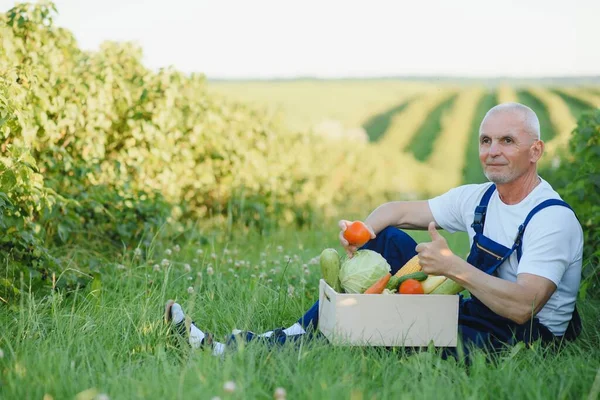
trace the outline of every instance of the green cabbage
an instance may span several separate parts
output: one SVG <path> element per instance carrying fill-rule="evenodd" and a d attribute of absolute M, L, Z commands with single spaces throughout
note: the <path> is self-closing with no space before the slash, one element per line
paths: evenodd
<path fill-rule="evenodd" d="M 362 293 L 379 279 L 390 271 L 391 267 L 383 257 L 377 252 L 370 250 L 358 250 L 352 258 L 345 258 L 341 266 L 339 277 L 341 285 L 346 293 Z"/>

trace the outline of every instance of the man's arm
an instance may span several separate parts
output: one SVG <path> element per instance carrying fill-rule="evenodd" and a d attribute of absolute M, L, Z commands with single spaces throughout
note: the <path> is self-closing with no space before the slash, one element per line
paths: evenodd
<path fill-rule="evenodd" d="M 494 312 L 515 322 L 521 324 L 526 322 L 534 316 L 546 303 L 556 289 L 556 285 L 551 280 L 537 275 L 526 273 L 517 274 L 517 281 L 513 282 L 489 275 L 475 267 L 453 253 L 449 248 L 446 240 L 436 230 L 432 221 L 428 227 L 432 242 L 418 244 L 416 248 L 423 271 L 428 274 L 443 275 L 455 281 L 468 290 Z"/>
<path fill-rule="evenodd" d="M 419 229 L 423 230 L 427 228 L 430 221 L 434 220 L 428 201 L 396 201 L 383 204 L 374 210 L 364 222 L 371 227 L 376 234 L 388 226 L 394 226 L 403 229 Z"/>
<path fill-rule="evenodd" d="M 445 275 L 468 290 L 494 312 L 519 324 L 525 323 L 538 313 L 549 299 L 556 289 L 556 285 L 548 279 L 532 274 L 522 273 L 517 276 L 517 281 L 513 282 L 489 275 L 473 266 L 455 255 L 452 265 Z"/>

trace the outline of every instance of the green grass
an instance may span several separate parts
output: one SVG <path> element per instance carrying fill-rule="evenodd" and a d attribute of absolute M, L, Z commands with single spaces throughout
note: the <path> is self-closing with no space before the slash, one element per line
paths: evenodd
<path fill-rule="evenodd" d="M 557 135 L 556 133 L 550 119 L 548 111 L 544 104 L 536 97 L 529 92 L 524 90 L 517 91 L 519 102 L 528 106 L 537 114 L 540 124 L 540 128 L 543 141 L 547 142 Z"/>
<path fill-rule="evenodd" d="M 557 90 L 552 91 L 562 98 L 568 106 L 571 113 L 577 121 L 584 112 L 592 110 L 592 107 L 587 103 L 579 99 Z"/>
<path fill-rule="evenodd" d="M 150 252 L 137 261 L 130 250 L 124 258 L 114 254 L 114 263 L 122 263 L 126 269 L 117 269 L 110 263 L 105 266 L 101 290 L 93 293 L 87 288 L 42 299 L 32 295 L 24 296 L 17 307 L 3 307 L 0 316 L 0 350 L 0 399 L 42 399 L 46 393 L 56 399 L 94 398 L 95 393 L 102 393 L 113 399 L 208 399 L 219 395 L 222 399 L 271 398 L 276 387 L 284 387 L 290 399 L 482 398 L 507 399 L 593 398 L 600 388 L 600 379 L 597 375 L 600 357 L 599 303 L 593 302 L 581 303 L 581 309 L 587 330 L 581 340 L 555 353 L 536 347 L 529 349 L 517 347 L 503 355 L 494 363 L 487 363 L 479 352 L 470 368 L 453 360 L 442 360 L 434 350 L 408 355 L 399 350 L 334 347 L 321 340 L 303 342 L 299 347 L 287 345 L 274 349 L 258 344 L 249 344 L 221 358 L 213 357 L 208 350 L 191 351 L 185 346 L 177 347 L 162 324 L 162 307 L 167 298 L 176 298 L 201 328 L 223 338 L 234 328 L 261 331 L 292 324 L 317 298 L 318 265 L 309 263 L 325 247 L 338 247 L 335 228 L 309 231 L 283 230 L 269 236 L 240 232 L 229 239 L 223 234 L 208 235 L 205 244 L 199 245 L 193 240 L 179 242 L 182 251 L 167 255 L 165 248 L 175 248 L 176 243 L 158 240 Z M 469 247 L 465 235 L 446 235 L 458 254 L 465 254 Z M 171 260 L 171 266 L 154 272 L 152 265 L 164 258 Z M 229 395 L 222 387 L 226 381 L 234 381 L 237 389 Z M 428 238 L 425 232 L 414 234 L 418 241 Z M 216 272 L 211 276 L 206 273 L 209 262 Z M 288 296 L 288 284 L 295 287 L 293 297 Z M 193 270 L 187 274 L 184 268 L 187 262 Z M 262 271 L 268 275 L 262 279 L 257 277 Z M 196 272 L 204 272 L 200 280 Z M 286 255 L 292 260 L 287 266 Z"/>
<path fill-rule="evenodd" d="M 441 130 L 441 120 L 444 113 L 450 109 L 457 95 L 454 95 L 441 103 L 429 114 L 408 145 L 406 151 L 411 152 L 418 161 L 426 161 L 432 152 L 434 143 Z"/>
<path fill-rule="evenodd" d="M 466 160 L 463 172 L 463 183 L 466 184 L 487 182 L 487 179 L 483 173 L 479 160 L 479 127 L 486 113 L 497 104 L 496 96 L 493 91 L 488 91 L 478 104 L 475 116 L 472 122 L 471 133 L 470 138 L 465 156 Z"/>

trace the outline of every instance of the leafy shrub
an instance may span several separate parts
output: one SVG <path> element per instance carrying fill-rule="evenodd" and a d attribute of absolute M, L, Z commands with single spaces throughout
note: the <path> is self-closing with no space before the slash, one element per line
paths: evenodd
<path fill-rule="evenodd" d="M 598 278 L 600 258 L 600 108 L 592 112 L 583 114 L 579 120 L 578 125 L 571 136 L 569 144 L 569 153 L 564 153 L 545 172 L 550 178 L 549 180 L 567 203 L 571 205 L 576 212 L 584 232 L 584 257 L 583 280 L 581 292 L 583 297 L 591 288 L 596 294 L 600 288 L 600 279 Z"/>

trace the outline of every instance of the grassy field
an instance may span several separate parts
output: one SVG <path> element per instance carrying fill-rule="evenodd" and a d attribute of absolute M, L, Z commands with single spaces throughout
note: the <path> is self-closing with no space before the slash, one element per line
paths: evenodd
<path fill-rule="evenodd" d="M 336 348 L 319 339 L 272 349 L 260 343 L 247 345 L 220 358 L 213 357 L 208 350 L 191 351 L 185 347 L 177 347 L 162 323 L 162 306 L 168 298 L 176 298 L 201 328 L 224 338 L 234 327 L 258 332 L 292 324 L 318 297 L 319 266 L 313 260 L 325 246 L 339 248 L 333 226 L 312 230 L 283 230 L 266 237 L 240 231 L 230 236 L 221 232 L 201 231 L 188 233 L 186 242 L 167 242 L 159 238 L 139 258 L 132 252 L 117 259 L 108 253 L 104 259 L 113 272 L 104 276 L 101 285 L 42 300 L 24 295 L 19 306 L 0 314 L 0 349 L 0 398 L 5 399 L 187 399 L 191 398 L 252 399 L 272 399 L 277 388 L 283 388 L 291 399 L 483 398 L 506 399 L 596 399 L 600 391 L 600 331 L 597 318 L 600 304 L 589 302 L 580 304 L 586 329 L 580 340 L 557 351 L 551 351 L 536 346 L 529 348 L 516 347 L 489 363 L 479 352 L 470 367 L 451 359 L 443 360 L 434 350 L 408 355 L 399 349 L 387 350 L 372 348 Z M 466 255 L 468 244 L 464 235 L 446 235 L 457 253 Z M 418 242 L 427 238 L 421 231 L 414 235 Z M 152 267 L 168 259 L 168 266 Z"/>
<path fill-rule="evenodd" d="M 437 85 L 430 83 L 379 80 L 381 81 L 363 81 L 357 80 L 343 81 L 323 81 L 298 80 L 290 81 L 210 82 L 208 86 L 210 92 L 265 109 L 273 116 L 281 119 L 289 129 L 305 131 L 324 121 L 332 120 L 341 122 L 345 128 L 364 127 L 370 119 L 386 112 L 394 113 L 394 109 L 418 94 L 435 90 Z"/>

